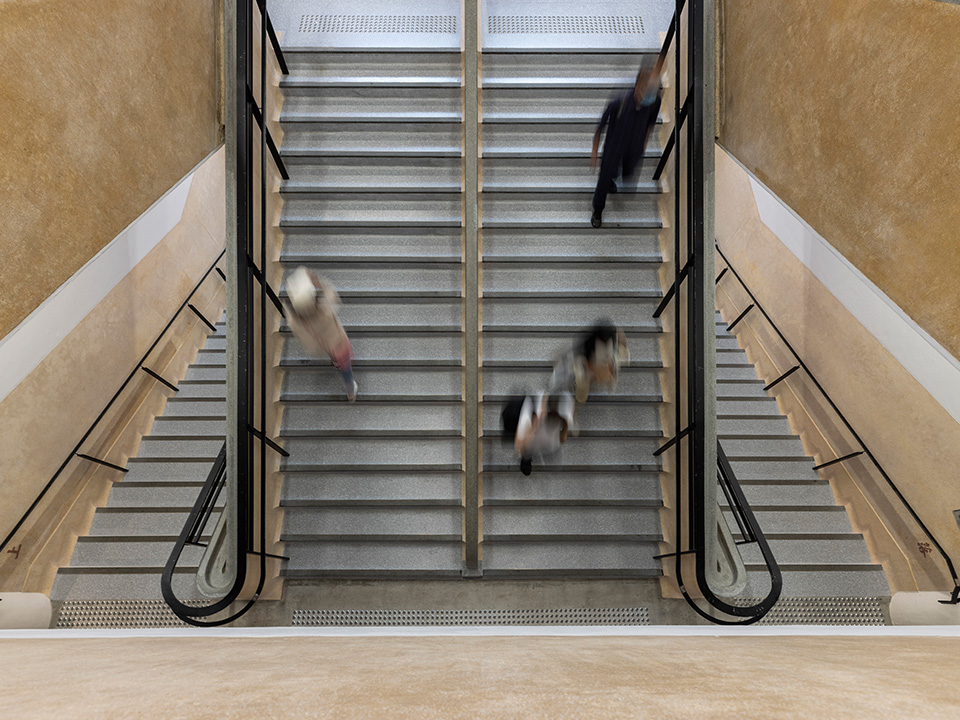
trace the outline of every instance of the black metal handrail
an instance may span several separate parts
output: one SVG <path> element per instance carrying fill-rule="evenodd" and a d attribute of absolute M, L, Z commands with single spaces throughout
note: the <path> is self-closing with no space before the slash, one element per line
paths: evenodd
<path fill-rule="evenodd" d="M 222 625 L 236 620 L 251 608 L 261 593 L 266 581 L 266 557 L 277 557 L 266 552 L 266 456 L 268 449 L 287 455 L 282 448 L 265 435 L 266 418 L 267 304 L 271 301 L 282 314 L 278 296 L 269 285 L 264 274 L 267 266 L 267 157 L 270 153 L 282 177 L 287 178 L 287 172 L 266 122 L 266 78 L 267 42 L 269 38 L 282 73 L 287 74 L 287 66 L 268 13 L 267 0 L 256 0 L 262 19 L 260 30 L 260 75 L 261 103 L 257 105 L 252 82 L 254 9 L 250 0 L 237 0 L 236 5 L 236 150 L 236 217 L 226 221 L 236 221 L 236 252 L 237 303 L 235 308 L 238 337 L 236 416 L 226 420 L 235 424 L 237 441 L 236 514 L 236 576 L 232 587 L 225 597 L 209 606 L 199 608 L 188 606 L 178 600 L 172 590 L 172 574 L 178 557 L 192 532 L 202 528 L 204 514 L 216 486 L 231 481 L 225 477 L 227 448 L 226 443 L 206 482 L 165 568 L 162 582 L 164 598 L 178 617 L 189 624 L 200 626 Z M 245 605 L 228 617 L 215 620 L 199 620 L 226 609 L 240 594 L 245 583 L 248 554 L 259 558 L 257 587 Z M 256 243 L 254 228 L 253 126 L 255 122 L 260 128 L 259 264 L 255 261 Z M 257 504 L 259 521 L 258 550 L 254 545 L 255 514 Z M 254 320 L 258 295 L 260 334 L 255 333 Z M 259 443 L 259 463 L 255 463 L 255 447 Z M 254 411 L 259 388 L 259 412 Z M 259 293 L 254 291 L 254 283 L 259 283 Z"/>
<path fill-rule="evenodd" d="M 861 451 L 851 453 L 818 465 L 813 469 L 820 469 L 860 455 L 865 455 L 875 467 L 907 511 L 928 538 L 947 566 L 954 584 L 950 600 L 940 601 L 945 604 L 960 604 L 960 582 L 952 560 L 926 525 L 920 518 L 902 493 L 827 392 L 819 381 L 792 346 L 746 284 L 717 243 L 716 250 L 730 271 L 750 298 L 751 303 L 746 310 L 740 313 L 738 320 L 743 318 L 748 309 L 755 308 L 759 311 L 793 357 L 796 364 L 763 388 L 768 390 L 800 370 L 806 374 L 860 447 Z M 722 272 L 717 281 L 724 275 Z"/>
<path fill-rule="evenodd" d="M 200 287 L 217 267 L 225 252 L 221 251 L 217 258 L 208 268 L 187 297 L 182 303 L 113 395 L 28 508 L 0 545 L 0 553 L 7 546 L 66 468 L 71 459 L 78 457 L 94 463 L 126 473 L 126 468 L 80 452 L 81 448 L 127 387 L 139 370 L 144 372 L 174 392 L 179 392 L 177 387 L 150 368 L 146 367 L 144 363 L 165 336 L 184 309 L 190 306 L 195 313 L 199 313 L 191 302 Z"/>

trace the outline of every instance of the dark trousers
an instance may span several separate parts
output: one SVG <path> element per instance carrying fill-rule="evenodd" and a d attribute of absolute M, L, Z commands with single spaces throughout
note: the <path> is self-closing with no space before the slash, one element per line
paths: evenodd
<path fill-rule="evenodd" d="M 623 180 L 629 180 L 640 167 L 642 163 L 642 152 L 636 160 L 625 154 L 610 152 L 605 148 L 601 159 L 598 180 L 593 199 L 593 208 L 595 212 L 602 213 L 611 184 L 622 173 Z"/>

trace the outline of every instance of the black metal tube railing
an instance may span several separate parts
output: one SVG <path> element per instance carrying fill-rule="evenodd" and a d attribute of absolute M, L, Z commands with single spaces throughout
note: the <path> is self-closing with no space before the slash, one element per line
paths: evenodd
<path fill-rule="evenodd" d="M 269 16 L 266 0 L 255 2 L 261 13 L 259 69 L 260 105 L 253 94 L 254 26 L 254 4 L 247 0 L 236 0 L 236 142 L 236 215 L 226 221 L 236 223 L 236 251 L 237 304 L 227 312 L 235 312 L 238 337 L 236 415 L 226 420 L 233 423 L 237 439 L 236 460 L 235 554 L 237 571 L 233 585 L 224 598 L 204 608 L 190 607 L 178 600 L 172 589 L 172 577 L 179 555 L 190 536 L 200 532 L 213 511 L 208 499 L 220 493 L 213 488 L 231 480 L 218 477 L 226 472 L 226 442 L 164 569 L 163 596 L 178 617 L 190 624 L 201 626 L 223 625 L 239 618 L 255 604 L 267 579 L 266 557 L 276 557 L 266 552 L 266 457 L 268 450 L 284 451 L 266 436 L 267 408 L 267 305 L 271 302 L 282 315 L 282 305 L 264 275 L 267 264 L 267 154 L 271 156 L 282 177 L 289 176 L 267 125 L 267 43 L 269 39 L 282 73 L 287 74 L 287 66 Z M 245 583 L 248 554 L 259 558 L 257 584 L 249 601 L 227 618 L 200 621 L 227 608 L 239 597 Z M 260 183 L 256 189 L 251 165 L 254 154 L 253 124 L 259 125 Z M 255 230 L 254 194 L 259 188 L 259 249 Z"/>
<path fill-rule="evenodd" d="M 192 304 L 192 300 L 202 285 L 216 268 L 226 251 L 222 251 L 217 257 L 151 344 L 95 419 L 49 480 L 0 545 L 0 553 L 7 546 L 53 486 L 74 457 L 78 457 L 125 473 L 127 469 L 81 452 L 80 450 L 138 372 L 142 371 L 175 392 L 179 389 L 150 368 L 144 366 L 147 360 L 185 309 Z"/>
<path fill-rule="evenodd" d="M 883 467 L 851 424 L 760 303 L 720 247 L 716 244 L 716 250 L 730 272 L 749 297 L 750 303 L 747 309 L 757 309 L 793 357 L 796 364 L 765 387 L 766 391 L 800 370 L 808 377 L 862 450 L 822 463 L 813 469 L 820 469 L 860 455 L 865 455 L 877 470 L 907 512 L 928 539 L 941 557 L 947 568 L 954 584 L 950 600 L 940 602 L 952 604 L 960 604 L 960 580 L 952 560 Z M 746 310 L 741 312 L 734 324 L 744 317 Z"/>

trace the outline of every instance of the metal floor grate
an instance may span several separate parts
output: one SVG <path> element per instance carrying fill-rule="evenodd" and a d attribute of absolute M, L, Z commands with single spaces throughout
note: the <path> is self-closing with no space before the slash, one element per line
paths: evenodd
<path fill-rule="evenodd" d="M 63 602 L 57 619 L 56 628 L 71 629 L 128 629 L 151 628 L 191 627 L 178 619 L 164 600 L 69 600 Z M 208 604 L 202 601 L 185 601 L 184 604 L 195 607 Z"/>
<path fill-rule="evenodd" d="M 488 33 L 495 34 L 600 34 L 639 35 L 645 32 L 641 16 L 569 16 L 547 15 L 490 15 L 488 19 Z"/>
<path fill-rule="evenodd" d="M 488 610 L 294 610 L 291 625 L 296 626 L 362 627 L 369 626 L 470 626 L 515 625 L 587 625 L 628 626 L 649 625 L 649 609 L 640 607 L 621 608 L 564 608 L 554 609 Z"/>
<path fill-rule="evenodd" d="M 300 16 L 299 33 L 413 33 L 442 34 L 457 33 L 457 17 L 453 15 L 328 15 L 307 14 Z"/>
<path fill-rule="evenodd" d="M 801 598 L 781 598 L 765 617 L 756 624 L 761 625 L 823 625 L 846 626 L 881 626 L 886 625 L 880 597 L 803 597 Z M 730 604 L 744 606 L 756 603 L 760 599 L 746 599 L 738 598 Z"/>

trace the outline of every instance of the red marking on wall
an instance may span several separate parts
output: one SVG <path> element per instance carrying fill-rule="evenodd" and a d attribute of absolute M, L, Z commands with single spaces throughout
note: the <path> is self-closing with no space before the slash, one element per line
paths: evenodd
<path fill-rule="evenodd" d="M 929 542 L 918 542 L 918 547 L 920 552 L 924 557 L 932 553 L 932 548 Z"/>
<path fill-rule="evenodd" d="M 19 553 L 21 549 L 22 545 L 23 544 L 19 545 L 15 548 L 10 548 L 7 552 L 15 555 L 15 559 L 19 559 Z"/>

